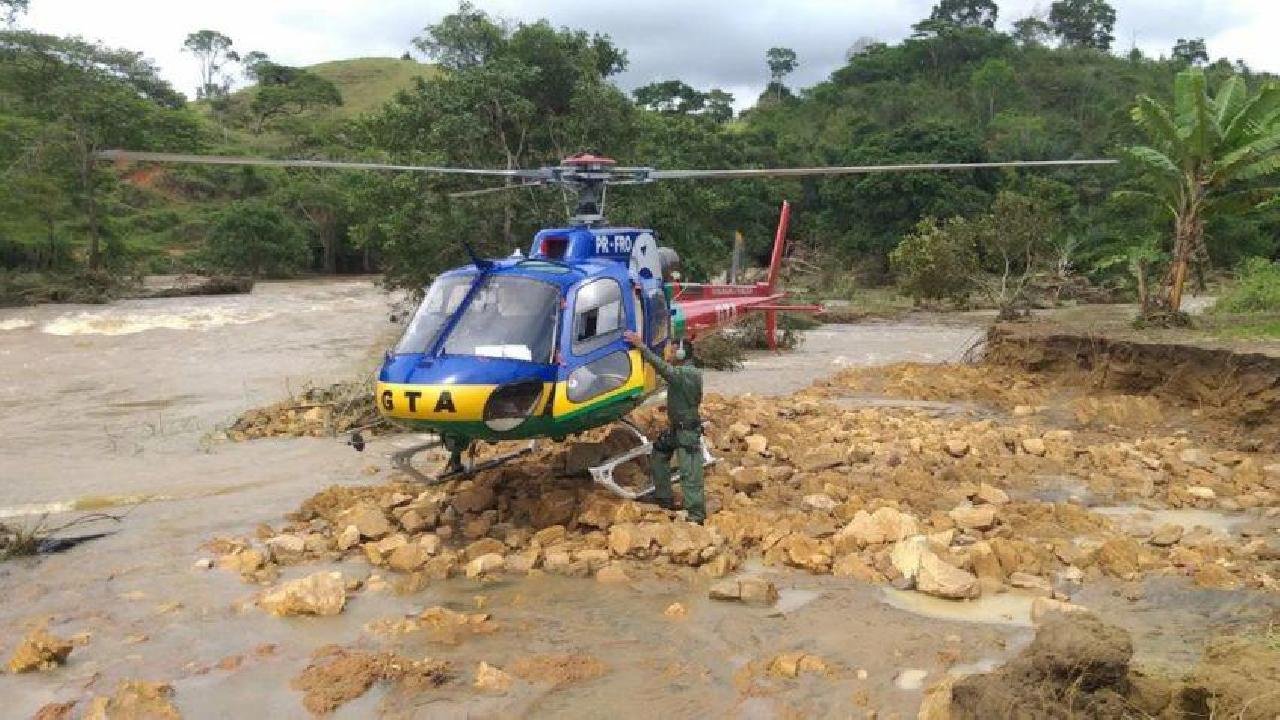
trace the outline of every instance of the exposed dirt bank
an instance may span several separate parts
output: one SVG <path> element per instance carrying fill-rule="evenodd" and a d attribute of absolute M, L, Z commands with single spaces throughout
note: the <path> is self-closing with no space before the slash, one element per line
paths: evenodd
<path fill-rule="evenodd" d="M 1186 344 L 1144 342 L 1100 336 L 1056 332 L 1050 327 L 1035 325 L 1004 325 L 993 328 L 988 337 L 987 362 L 1043 373 L 1051 373 L 1077 380 L 1083 372 L 1085 382 L 1096 388 L 1131 394 L 1152 395 L 1206 412 L 1211 417 L 1231 419 L 1249 426 L 1280 425 L 1280 357 Z"/>

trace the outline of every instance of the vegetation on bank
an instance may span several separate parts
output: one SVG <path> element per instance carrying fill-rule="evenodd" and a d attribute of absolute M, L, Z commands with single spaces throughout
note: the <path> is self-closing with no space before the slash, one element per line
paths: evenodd
<path fill-rule="evenodd" d="M 193 32 L 183 46 L 201 61 L 200 98 L 190 103 L 160 79 L 153 64 L 134 52 L 18 29 L 0 31 L 0 166 L 8 191 L 0 200 L 0 268 L 69 275 L 87 267 L 118 275 L 143 272 L 226 271 L 268 275 L 381 270 L 392 286 L 420 286 L 441 269 L 463 261 L 462 236 L 487 253 L 504 255 L 523 245 L 537 228 L 563 222 L 566 207 L 558 193 L 524 188 L 459 200 L 446 193 L 480 186 L 468 178 L 222 167 L 118 165 L 97 161 L 94 151 L 111 148 L 489 167 L 536 167 L 588 148 L 630 164 L 664 167 L 759 167 L 1111 157 L 1127 154 L 1127 164 L 1108 168 L 871 175 L 819 180 L 744 180 L 623 187 L 610 194 L 612 219 L 653 227 L 682 254 L 690 278 L 707 279 L 727 266 L 733 230 L 743 230 L 752 259 L 765 263 L 779 200 L 795 202 L 793 266 L 816 268 L 804 281 L 817 296 L 896 283 L 922 301 L 991 303 L 1009 318 L 1045 301 L 1142 296 L 1155 308 L 1178 310 L 1173 286 L 1280 253 L 1280 208 L 1265 203 L 1276 157 L 1276 79 L 1237 62 L 1211 59 L 1201 40 L 1181 41 L 1166 58 L 1111 51 L 1115 12 L 1103 0 L 1058 0 L 1044 17 L 1016 18 L 1009 33 L 995 29 L 1001 8 L 990 0 L 942 0 L 896 45 L 863 38 L 850 47 L 847 64 L 810 89 L 788 87 L 787 78 L 805 59 L 804 48 L 771 48 L 760 68 L 769 85 L 749 109 L 735 116 L 731 94 L 670 78 L 625 93 L 611 82 L 629 60 L 610 38 L 541 21 L 501 22 L 467 3 L 411 40 L 415 58 L 366 58 L 295 69 L 272 60 L 268 48 L 247 51 L 212 29 Z M 20 18 L 26 2 L 0 0 Z M 250 85 L 232 93 L 236 77 Z"/>

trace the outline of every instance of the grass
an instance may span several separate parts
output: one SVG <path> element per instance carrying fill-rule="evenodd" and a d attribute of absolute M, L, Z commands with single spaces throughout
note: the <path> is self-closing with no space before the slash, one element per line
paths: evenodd
<path fill-rule="evenodd" d="M 1240 319 L 1236 323 L 1217 329 L 1215 333 L 1221 337 L 1232 339 L 1250 340 L 1254 339 L 1271 340 L 1280 339 L 1280 318 L 1271 318 L 1265 319 Z"/>
<path fill-rule="evenodd" d="M 326 62 L 304 68 L 335 84 L 343 100 L 342 106 L 306 112 L 300 117 L 313 121 L 349 119 L 375 110 L 384 103 L 392 99 L 397 92 L 411 88 L 416 78 L 431 78 L 439 72 L 436 66 L 411 60 L 382 57 L 367 57 Z M 247 108 L 257 90 L 252 85 L 231 94 L 231 106 Z M 236 133 L 236 140 L 245 141 L 243 134 Z M 264 132 L 260 138 L 269 134 Z"/>
<path fill-rule="evenodd" d="M 350 117 L 371 111 L 392 98 L 398 91 L 410 88 L 416 78 L 431 78 L 439 72 L 437 66 L 395 58 L 367 57 L 327 62 L 308 67 L 310 71 L 334 83 L 342 94 L 344 105 L 331 111 L 337 116 Z"/>

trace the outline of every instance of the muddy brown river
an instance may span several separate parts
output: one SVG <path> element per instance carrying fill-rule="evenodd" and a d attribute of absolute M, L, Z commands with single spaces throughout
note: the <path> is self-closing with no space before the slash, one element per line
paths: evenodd
<path fill-rule="evenodd" d="M 331 483 L 374 483 L 390 443 L 380 440 L 362 455 L 331 439 L 281 439 L 234 443 L 213 439 L 242 410 L 282 399 L 310 382 L 328 383 L 370 372 L 395 330 L 389 319 L 390 298 L 369 279 L 262 283 L 248 296 L 138 300 L 103 306 L 51 306 L 0 310 L 0 519 L 31 524 L 46 512 L 54 522 L 78 509 L 104 508 L 124 515 L 122 522 L 92 528 L 111 534 L 61 552 L 0 565 L 0 655 L 6 657 L 28 626 L 46 621 L 57 635 L 82 637 L 68 664 L 54 672 L 0 677 L 0 717 L 30 718 L 45 703 L 110 694 L 118 681 L 131 678 L 172 683 L 175 703 L 187 718 L 309 717 L 291 683 L 316 648 L 328 644 L 379 647 L 365 624 L 438 605 L 463 610 L 482 602 L 503 629 L 451 647 L 402 638 L 394 649 L 407 656 L 451 659 L 467 681 L 407 698 L 378 687 L 336 711 L 334 717 L 599 717 L 644 714 L 665 717 L 850 717 L 876 709 L 885 717 L 914 717 L 924 687 L 948 671 L 980 671 L 1008 657 L 1031 637 L 1022 610 L 975 606 L 950 615 L 858 581 L 773 568 L 747 568 L 773 578 L 783 593 L 778 606 L 765 609 L 709 601 L 705 585 L 653 580 L 620 586 L 554 576 L 485 583 L 461 578 L 435 583 L 411 595 L 361 592 L 338 617 L 280 619 L 251 607 L 258 590 L 230 573 L 195 567 L 210 537 L 250 535 L 258 523 L 277 523 L 301 501 Z M 982 333 L 978 327 L 904 323 L 824 327 L 808 332 L 801 350 L 782 356 L 757 354 L 740 373 L 709 373 L 708 388 L 723 393 L 787 394 L 843 367 L 901 361 L 956 362 Z M 1178 660 L 1199 638 L 1171 636 L 1163 627 L 1236 612 L 1233 596 L 1206 592 L 1173 605 L 1155 591 L 1139 604 L 1119 599 L 1100 583 L 1085 602 L 1104 614 L 1124 614 L 1143 651 Z M 550 652 L 591 654 L 611 670 L 598 680 L 555 689 L 526 683 L 502 698 L 477 693 L 468 686 L 471 670 L 481 660 L 501 666 L 524 654 Z M 782 692 L 746 692 L 737 675 L 746 665 L 791 649 L 820 655 L 837 669 L 830 677 L 802 677 Z M 368 577 L 369 565 L 353 561 L 336 566 L 350 577 Z M 675 621 L 662 613 L 674 601 L 686 605 L 688 616 Z M 285 580 L 324 569 L 313 566 L 285 568 Z"/>

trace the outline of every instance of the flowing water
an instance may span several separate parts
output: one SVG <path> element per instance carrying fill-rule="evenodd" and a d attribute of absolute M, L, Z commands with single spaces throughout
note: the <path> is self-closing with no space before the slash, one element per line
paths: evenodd
<path fill-rule="evenodd" d="M 267 616 L 247 603 L 258 590 L 230 573 L 193 566 L 210 537 L 249 535 L 258 523 L 277 523 L 305 497 L 330 484 L 380 482 L 369 472 L 389 443 L 381 440 L 362 456 L 331 439 L 278 439 L 241 443 L 211 442 L 209 436 L 244 409 L 280 400 L 309 382 L 328 383 L 370 372 L 393 333 L 388 296 L 367 279 L 262 283 L 248 296 L 138 300 L 106 306 L 52 306 L 0 310 L 0 518 L 31 523 L 41 514 L 105 508 L 125 514 L 122 522 L 93 528 L 111 534 L 56 554 L 0 564 L 0 656 L 5 658 L 28 626 L 46 619 L 58 635 L 89 634 L 64 669 L 30 676 L 0 675 L 1 716 L 29 717 L 44 703 L 110 693 L 121 678 L 173 682 L 178 706 L 188 718 L 307 717 L 290 683 L 316 648 L 331 643 L 375 648 L 386 644 L 364 630 L 370 620 L 408 615 L 429 606 L 474 607 L 478 594 L 501 628 L 453 647 L 402 638 L 391 645 L 408 657 L 448 658 L 463 682 L 410 697 L 380 687 L 338 711 L 335 717 L 599 716 L 645 712 L 658 716 L 859 716 L 874 707 L 884 715 L 913 716 L 923 688 L 955 667 L 981 670 L 1006 657 L 1030 636 L 1011 600 L 975 604 L 950 617 L 915 596 L 893 595 L 854 580 L 781 571 L 773 574 L 783 598 L 774 609 L 710 602 L 705 585 L 651 581 L 618 586 L 551 576 L 485 584 L 457 578 L 406 596 L 369 591 L 357 594 L 338 618 L 282 619 Z M 793 391 L 846 365 L 957 360 L 979 333 L 973 328 L 885 323 L 819 328 L 795 354 L 755 354 L 743 372 L 708 374 L 713 391 L 771 394 Z M 472 668 L 482 660 L 501 666 L 530 653 L 589 653 L 611 670 L 599 680 L 560 688 L 522 682 L 506 697 L 485 696 L 469 687 Z M 829 675 L 776 681 L 758 669 L 773 656 L 793 649 L 819 655 L 831 666 Z M 352 578 L 366 578 L 370 567 L 354 560 L 337 567 Z M 673 601 L 686 605 L 688 617 L 672 620 L 662 612 Z M 324 569 L 313 565 L 286 569 L 286 579 Z M 244 661 L 219 668 L 218 661 L 235 655 Z"/>

